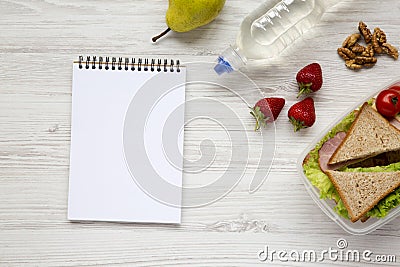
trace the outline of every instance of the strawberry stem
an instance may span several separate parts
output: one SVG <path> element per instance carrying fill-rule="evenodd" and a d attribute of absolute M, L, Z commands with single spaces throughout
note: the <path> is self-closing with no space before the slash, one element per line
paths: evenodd
<path fill-rule="evenodd" d="M 299 121 L 294 118 L 295 117 L 290 117 L 289 119 L 292 124 L 294 127 L 294 132 L 296 132 L 304 128 L 307 128 L 307 126 L 305 126 L 303 121 Z"/>
<path fill-rule="evenodd" d="M 262 127 L 260 126 L 266 127 L 266 120 L 268 117 L 266 118 L 264 114 L 261 111 L 259 106 L 257 106 L 253 108 L 249 108 L 251 109 L 250 113 L 256 120 L 255 131 L 259 130 Z"/>
<path fill-rule="evenodd" d="M 311 88 L 312 84 L 313 83 L 298 83 L 299 87 L 299 94 L 298 92 L 297 98 L 304 94 L 308 94 L 313 92 Z"/>

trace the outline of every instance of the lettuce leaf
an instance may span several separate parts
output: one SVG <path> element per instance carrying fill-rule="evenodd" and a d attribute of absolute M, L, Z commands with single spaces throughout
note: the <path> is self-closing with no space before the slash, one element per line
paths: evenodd
<path fill-rule="evenodd" d="M 342 131 L 347 132 L 356 117 L 355 112 L 352 112 L 328 132 L 309 154 L 309 158 L 303 166 L 304 172 L 311 184 L 319 189 L 321 199 L 333 199 L 336 203 L 334 209 L 336 213 L 345 218 L 349 218 L 347 210 L 334 186 L 327 175 L 320 169 L 318 161 L 319 155 L 318 153 L 323 144 L 328 140 L 336 135 L 337 133 Z M 382 200 L 373 208 L 366 215 L 370 217 L 381 218 L 386 216 L 390 210 L 400 205 L 400 188 L 398 188 Z M 400 162 L 394 163 L 387 166 L 379 166 L 367 168 L 343 168 L 342 171 L 353 172 L 387 172 L 400 170 Z"/>
<path fill-rule="evenodd" d="M 397 188 L 394 192 L 389 195 L 382 200 L 372 209 L 367 213 L 367 216 L 379 218 L 385 217 L 389 212 L 392 209 L 400 205 L 400 188 Z"/>
<path fill-rule="evenodd" d="M 307 178 L 308 178 L 312 185 L 318 188 L 320 192 L 320 199 L 333 199 L 337 203 L 334 209 L 340 215 L 346 218 L 349 218 L 347 211 L 337 191 L 327 175 L 320 169 L 318 161 L 320 149 L 326 141 L 333 137 L 339 132 L 347 132 L 355 119 L 355 112 L 351 112 L 339 123 L 328 132 L 315 147 L 312 151 L 310 151 L 308 160 L 303 166 L 304 172 Z"/>

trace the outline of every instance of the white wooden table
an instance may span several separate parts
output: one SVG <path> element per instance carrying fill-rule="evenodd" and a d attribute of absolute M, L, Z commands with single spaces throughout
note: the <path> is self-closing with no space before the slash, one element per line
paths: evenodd
<path fill-rule="evenodd" d="M 251 64 L 245 72 L 269 96 L 276 95 L 285 96 L 287 104 L 276 124 L 276 146 L 275 159 L 267 180 L 255 194 L 248 194 L 248 181 L 243 181 L 223 199 L 200 208 L 183 209 L 181 226 L 108 223 L 71 223 L 66 218 L 69 161 L 72 63 L 79 55 L 147 56 L 177 58 L 183 62 L 212 61 L 235 37 L 243 17 L 258 6 L 261 1 L 228 0 L 222 13 L 215 22 L 192 32 L 182 34 L 172 33 L 155 45 L 150 42 L 150 38 L 165 28 L 164 15 L 168 1 L 98 0 L 0 0 L 0 266 L 65 266 L 88 265 L 165 266 L 242 266 L 261 265 L 270 266 L 272 262 L 259 262 L 256 253 L 266 245 L 273 250 L 321 250 L 335 247 L 338 238 L 346 238 L 349 249 L 370 250 L 377 254 L 394 254 L 400 263 L 400 217 L 367 236 L 350 236 L 332 221 L 315 205 L 305 188 L 296 169 L 297 157 L 317 135 L 338 116 L 369 93 L 398 76 L 400 64 L 387 57 L 380 57 L 374 68 L 355 72 L 345 69 L 343 61 L 336 55 L 336 49 L 348 34 L 357 30 L 358 20 L 364 20 L 371 28 L 378 26 L 385 30 L 391 43 L 399 47 L 400 27 L 400 2 L 395 0 L 379 1 L 345 0 L 327 12 L 320 23 L 277 60 Z M 287 110 L 296 100 L 294 79 L 298 68 L 317 60 L 323 67 L 325 79 L 324 87 L 315 97 L 318 118 L 314 127 L 295 134 L 287 118 Z M 214 139 L 218 153 L 230 152 L 225 141 L 208 121 L 186 126 L 185 155 L 188 159 L 199 157 L 199 142 L 206 137 Z M 251 119 L 242 103 L 229 93 L 219 90 L 192 90 L 188 88 L 187 97 L 204 96 L 220 98 L 236 108 L 244 123 L 251 127 Z M 200 179 L 209 180 L 223 172 L 226 159 L 222 157 Z M 367 264 L 326 261 L 311 266 L 353 265 Z M 273 264 L 301 266 L 305 264 L 275 260 Z M 243 144 L 255 147 L 257 135 L 253 133 L 251 142 Z M 257 167 L 250 162 L 249 171 Z M 202 181 L 190 181 L 195 184 Z"/>

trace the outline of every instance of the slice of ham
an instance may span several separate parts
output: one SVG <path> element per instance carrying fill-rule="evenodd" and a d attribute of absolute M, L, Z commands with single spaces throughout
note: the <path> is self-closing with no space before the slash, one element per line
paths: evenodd
<path fill-rule="evenodd" d="M 389 121 L 394 127 L 395 127 L 400 130 L 400 123 L 399 119 L 395 118 L 394 118 Z"/>
<path fill-rule="evenodd" d="M 395 127 L 400 130 L 400 115 L 397 115 L 397 116 L 391 119 L 388 119 L 389 123 L 393 125 Z M 372 107 L 377 111 L 377 109 L 375 103 L 374 103 Z"/>
<path fill-rule="evenodd" d="M 319 160 L 318 158 L 320 168 L 324 173 L 328 170 L 332 170 L 337 168 L 337 166 L 334 168 L 328 165 L 329 160 L 335 151 L 341 143 L 347 134 L 344 132 L 338 132 L 334 137 L 325 142 L 319 151 Z"/>
<path fill-rule="evenodd" d="M 319 151 L 319 160 L 318 158 L 320 168 L 324 173 L 328 170 L 334 170 L 339 168 L 345 165 L 340 164 L 342 165 L 329 166 L 328 164 L 329 160 L 338 147 L 344 139 L 347 133 L 343 132 L 338 132 L 334 137 L 325 142 Z M 395 127 L 400 130 L 400 118 L 399 116 L 388 121 L 392 124 Z M 358 112 L 356 109 L 354 112 Z M 357 113 L 354 114 L 357 115 Z"/>

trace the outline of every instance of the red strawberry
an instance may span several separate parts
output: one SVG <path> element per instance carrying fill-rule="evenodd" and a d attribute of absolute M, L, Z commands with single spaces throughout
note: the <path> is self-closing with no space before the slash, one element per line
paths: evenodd
<path fill-rule="evenodd" d="M 250 114 L 256 119 L 256 123 L 255 130 L 259 130 L 260 126 L 261 126 L 265 127 L 267 122 L 271 122 L 276 120 L 285 104 L 285 99 L 281 98 L 272 97 L 270 98 L 265 98 L 258 101 L 253 108 L 250 108 L 251 110 Z"/>
<path fill-rule="evenodd" d="M 314 123 L 316 119 L 316 117 L 314 103 L 313 98 L 309 97 L 291 106 L 288 112 L 288 116 L 290 121 L 294 126 L 294 130 L 295 132 L 303 128 L 311 127 Z"/>
<path fill-rule="evenodd" d="M 296 76 L 296 79 L 299 86 L 299 93 L 297 97 L 298 97 L 303 94 L 307 94 L 318 91 L 322 86 L 323 80 L 322 75 L 322 71 L 321 66 L 317 63 L 313 63 L 306 66 L 299 71 Z"/>

